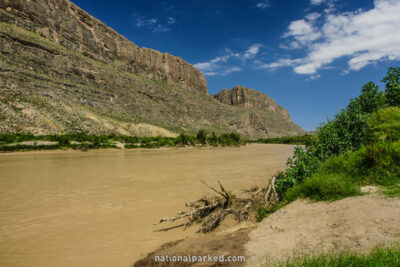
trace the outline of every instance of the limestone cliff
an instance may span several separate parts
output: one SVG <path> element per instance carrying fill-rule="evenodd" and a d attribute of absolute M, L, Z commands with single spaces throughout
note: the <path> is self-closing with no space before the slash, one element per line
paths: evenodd
<path fill-rule="evenodd" d="M 146 48 L 140 48 L 136 45 L 122 36 L 69 1 L 65 0 L 0 0 L 0 7 L 8 11 L 1 14 L 0 21 L 10 22 L 28 30 L 33 31 L 46 38 L 50 38 L 61 45 L 71 50 L 76 51 L 94 59 L 101 61 L 107 64 L 117 64 L 119 68 L 128 71 L 142 74 L 151 79 L 163 81 L 170 83 L 176 83 L 189 90 L 208 94 L 206 80 L 202 73 L 182 59 L 166 53 L 161 53 L 152 49 Z"/>
<path fill-rule="evenodd" d="M 249 101 L 255 92 L 246 91 L 244 105 L 226 105 L 208 95 L 206 81 L 202 73 L 182 59 L 147 48 L 141 48 L 126 39 L 67 0 L 0 0 L 0 133 L 16 133 L 27 132 L 35 134 L 57 134 L 69 132 L 83 132 L 93 134 L 156 135 L 173 136 L 182 132 L 192 134 L 201 129 L 218 134 L 235 131 L 246 137 L 253 138 L 299 134 L 303 131 L 290 120 L 289 114 L 267 97 L 263 103 Z"/>
<path fill-rule="evenodd" d="M 268 127 L 268 124 L 271 124 L 271 113 L 273 114 L 281 120 L 281 125 L 286 124 L 287 128 L 286 129 L 288 135 L 295 135 L 302 132 L 301 128 L 293 123 L 288 111 L 284 108 L 276 103 L 272 98 L 267 95 L 253 89 L 240 86 L 237 86 L 231 89 L 224 89 L 213 96 L 215 99 L 224 104 L 232 106 L 239 106 L 251 111 L 251 110 L 258 111 L 259 115 L 250 112 L 249 119 L 248 119 L 252 127 L 257 129 L 266 131 L 270 135 L 280 135 L 279 133 L 275 133 L 276 129 L 280 129 L 280 127 Z"/>
<path fill-rule="evenodd" d="M 225 89 L 221 90 L 218 94 L 212 96 L 222 103 L 234 106 L 239 106 L 249 108 L 253 108 L 259 110 L 276 113 L 282 116 L 282 120 L 283 119 L 289 122 L 292 121 L 290 117 L 289 112 L 284 108 L 276 103 L 272 98 L 267 95 L 253 89 L 247 88 L 241 86 L 237 86 L 231 89 Z"/>

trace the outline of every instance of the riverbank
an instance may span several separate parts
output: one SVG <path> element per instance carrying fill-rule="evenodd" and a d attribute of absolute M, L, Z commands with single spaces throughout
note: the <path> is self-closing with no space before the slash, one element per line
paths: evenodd
<path fill-rule="evenodd" d="M 156 265 L 153 258 L 157 255 L 205 255 L 246 256 L 246 262 L 226 263 L 220 264 L 230 266 L 268 266 L 267 262 L 271 263 L 283 260 L 297 255 L 316 254 L 333 250 L 339 251 L 343 250 L 361 252 L 367 252 L 379 245 L 389 245 L 396 241 L 400 245 L 400 198 L 386 198 L 380 192 L 374 192 L 364 196 L 348 198 L 333 202 L 310 202 L 303 200 L 298 200 L 287 205 L 265 219 L 255 227 L 250 225 L 240 225 L 211 234 L 207 237 L 202 236 L 179 241 L 161 247 L 136 263 L 135 267 Z M 217 262 L 207 262 L 196 263 L 192 266 L 220 266 Z M 181 263 L 171 263 L 167 266 L 185 266 Z"/>

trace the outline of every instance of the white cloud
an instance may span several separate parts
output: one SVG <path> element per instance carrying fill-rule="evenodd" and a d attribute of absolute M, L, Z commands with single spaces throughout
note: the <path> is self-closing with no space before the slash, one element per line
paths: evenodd
<path fill-rule="evenodd" d="M 216 75 L 220 76 L 224 76 L 229 74 L 233 72 L 243 71 L 242 70 L 240 67 L 229 67 L 219 72 L 211 71 L 203 71 L 204 75 L 209 76 L 216 76 Z"/>
<path fill-rule="evenodd" d="M 293 38 L 298 47 L 306 48 L 308 51 L 307 57 L 291 60 L 285 59 L 281 59 L 273 63 L 264 64 L 266 68 L 272 68 L 269 66 L 292 66 L 295 72 L 301 74 L 315 74 L 317 70 L 331 63 L 338 58 L 348 57 L 348 65 L 350 70 L 358 70 L 370 64 L 383 60 L 400 60 L 400 1 L 396 0 L 375 0 L 373 9 L 365 11 L 358 10 L 354 12 L 349 12 L 337 14 L 327 14 L 324 19 L 322 26 L 317 27 L 310 21 L 302 20 L 298 20 L 291 23 L 284 37 L 289 38 Z"/>
<path fill-rule="evenodd" d="M 243 58 L 244 59 L 251 59 L 255 57 L 258 53 L 260 49 L 261 45 L 259 44 L 253 44 L 253 45 L 249 47 L 247 51 L 244 53 Z"/>
<path fill-rule="evenodd" d="M 280 67 L 291 66 L 296 65 L 294 64 L 298 64 L 302 61 L 299 59 L 294 59 L 296 60 L 288 59 L 280 59 L 276 62 L 270 63 L 263 63 L 259 61 L 255 61 L 256 65 L 257 64 L 256 68 L 263 69 L 272 69 L 272 70 Z"/>
<path fill-rule="evenodd" d="M 172 17 L 169 17 L 167 23 L 168 24 L 174 24 L 176 21 L 176 19 Z"/>
<path fill-rule="evenodd" d="M 261 9 L 265 9 L 269 7 L 270 7 L 270 5 L 269 0 L 265 0 L 256 4 L 256 7 Z"/>
<path fill-rule="evenodd" d="M 197 69 L 201 71 L 207 76 L 214 76 L 218 75 L 222 76 L 227 75 L 233 72 L 237 72 L 243 70 L 237 65 L 241 64 L 244 65 L 248 59 L 253 59 L 259 52 L 262 46 L 259 44 L 252 44 L 247 50 L 242 53 L 236 53 L 229 49 L 225 49 L 225 54 L 221 56 L 217 57 L 206 62 L 201 62 L 194 64 Z"/>
<path fill-rule="evenodd" d="M 314 13 L 310 13 L 305 16 L 305 18 L 309 21 L 314 21 L 320 17 L 321 17 L 321 14 L 316 12 L 312 12 Z"/>
<path fill-rule="evenodd" d="M 325 1 L 323 0 L 311 0 L 311 5 L 319 5 L 323 2 Z"/>
<path fill-rule="evenodd" d="M 167 19 L 166 23 L 161 23 L 158 19 L 154 18 L 146 19 L 136 14 L 133 15 L 136 17 L 136 25 L 139 29 L 141 27 L 145 27 L 147 28 L 153 32 L 165 32 L 170 30 L 171 29 L 167 26 L 165 25 L 170 25 L 175 23 L 176 21 L 174 18 L 170 17 Z"/>
<path fill-rule="evenodd" d="M 292 37 L 296 40 L 291 42 L 289 47 L 287 48 L 301 48 L 301 47 L 314 41 L 321 37 L 321 33 L 313 26 L 313 22 L 315 19 L 312 21 L 307 21 L 304 19 L 300 19 L 302 20 L 298 20 L 294 21 L 289 25 L 288 30 L 283 36 L 284 37 Z"/>
<path fill-rule="evenodd" d="M 312 80 L 315 80 L 320 78 L 321 77 L 320 74 L 316 74 L 309 77 L 311 78 L 308 79 Z"/>
<path fill-rule="evenodd" d="M 285 35 L 285 37 L 289 36 L 293 36 L 304 35 L 312 33 L 313 31 L 312 25 L 307 22 L 303 19 L 299 20 L 297 20 L 292 22 L 289 26 L 288 31 Z"/>

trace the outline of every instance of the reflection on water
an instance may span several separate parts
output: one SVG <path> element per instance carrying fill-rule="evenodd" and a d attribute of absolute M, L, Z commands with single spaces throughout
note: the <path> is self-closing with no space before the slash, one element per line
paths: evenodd
<path fill-rule="evenodd" d="M 0 156 L 0 266 L 130 266 L 137 259 L 166 242 L 194 235 L 195 229 L 182 230 L 178 229 L 166 232 L 152 232 L 155 228 L 152 224 L 161 217 L 174 215 L 179 210 L 184 209 L 184 203 L 210 193 L 199 180 L 203 180 L 213 186 L 219 178 L 225 187 L 237 193 L 241 189 L 248 188 L 255 184 L 261 185 L 266 183 L 266 179 L 277 170 L 284 168 L 286 160 L 292 153 L 294 146 L 254 144 L 238 148 L 217 148 L 154 150 L 142 151 L 136 150 L 124 151 L 62 152 L 19 153 Z"/>

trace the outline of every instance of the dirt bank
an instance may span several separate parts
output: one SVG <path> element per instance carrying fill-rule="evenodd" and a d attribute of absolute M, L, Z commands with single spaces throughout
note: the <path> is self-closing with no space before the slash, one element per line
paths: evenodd
<path fill-rule="evenodd" d="M 229 215 L 215 232 L 208 234 L 199 235 L 198 237 L 175 241 L 165 244 L 155 251 L 151 253 L 143 259 L 135 263 L 134 267 L 170 266 L 243 266 L 243 262 L 241 262 L 238 256 L 245 256 L 245 245 L 249 240 L 249 232 L 254 229 L 255 225 L 251 223 L 243 223 L 235 226 L 235 220 Z M 196 256 L 218 257 L 218 261 L 209 261 L 205 258 L 193 263 L 181 261 L 179 262 L 157 262 L 155 257 L 159 256 L 163 257 L 168 256 L 189 256 L 187 255 Z M 221 262 L 219 257 L 224 256 L 225 262 Z M 236 257 L 230 259 L 230 262 L 227 261 L 229 257 Z"/>
<path fill-rule="evenodd" d="M 378 244 L 385 244 L 399 241 L 400 227 L 400 198 L 386 198 L 378 193 L 374 193 L 365 196 L 349 198 L 333 202 L 321 202 L 313 203 L 303 200 L 293 202 L 267 218 L 256 227 L 244 229 L 239 227 L 237 231 L 233 228 L 217 233 L 189 239 L 165 246 L 152 253 L 147 257 L 138 262 L 134 266 L 154 266 L 154 255 L 210 255 L 246 255 L 246 263 L 236 263 L 235 266 L 257 266 L 267 257 L 273 260 L 279 259 L 299 253 L 337 248 L 363 250 L 369 249 Z M 196 263 L 196 266 L 221 266 L 215 263 Z M 171 264 L 161 264 L 158 266 L 187 266 L 191 264 Z"/>

